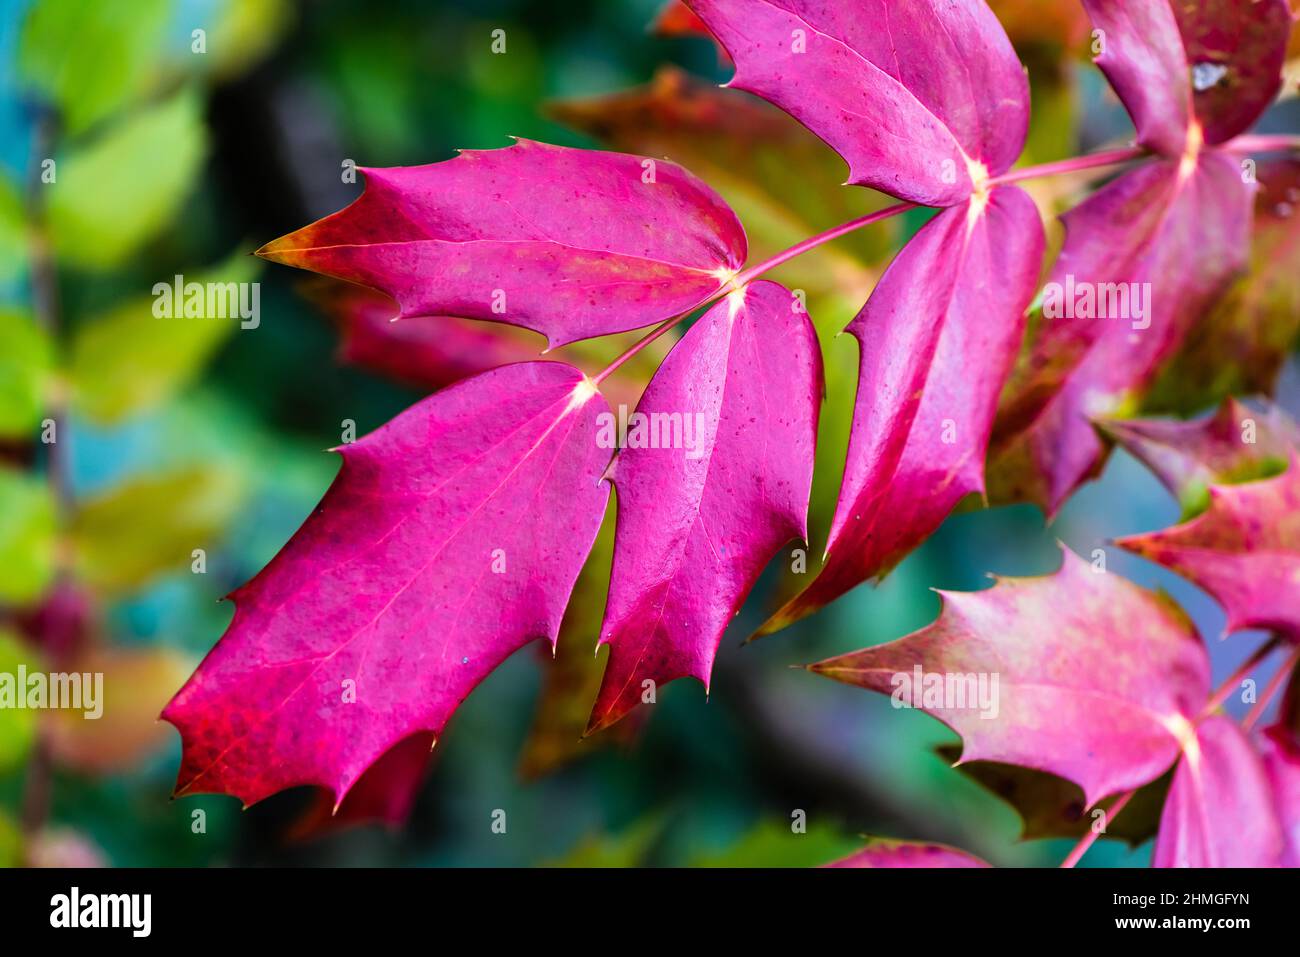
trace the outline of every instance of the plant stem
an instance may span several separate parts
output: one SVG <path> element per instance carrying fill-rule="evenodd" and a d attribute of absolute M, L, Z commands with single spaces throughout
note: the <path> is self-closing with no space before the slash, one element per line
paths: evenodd
<path fill-rule="evenodd" d="M 917 207 L 915 203 L 903 202 L 849 221 L 806 239 L 739 273 L 703 305 L 711 305 L 732 289 L 737 289 L 773 269 L 823 244 L 861 228 L 892 217 Z M 1056 162 L 1014 170 L 988 181 L 989 188 L 1007 184 L 1129 162 L 1149 154 L 1145 148 L 1134 147 L 1097 153 Z M 630 359 L 693 313 L 694 309 L 689 312 L 666 320 L 622 353 L 592 380 L 598 385 Z"/>
<path fill-rule="evenodd" d="M 804 240 L 737 274 L 722 288 L 701 305 L 706 306 L 713 304 L 724 296 L 773 269 L 823 244 L 866 226 L 891 218 L 917 206 L 913 203 L 903 202 L 851 220 Z M 626 350 L 593 378 L 597 386 L 630 359 L 696 311 L 698 306 L 687 312 L 666 320 Z"/>
<path fill-rule="evenodd" d="M 1126 163 L 1149 154 L 1144 147 L 1133 147 L 1090 154 L 1045 164 L 1015 169 L 989 180 L 990 187 L 1020 182 L 1026 180 L 1066 174 L 1100 167 Z"/>
<path fill-rule="evenodd" d="M 1297 645 L 1286 658 L 1278 669 L 1241 723 L 1242 730 L 1248 732 L 1258 722 L 1271 701 L 1281 689 L 1300 661 L 1300 645 Z"/>
<path fill-rule="evenodd" d="M 911 202 L 903 202 L 844 223 L 804 240 L 741 272 L 702 305 L 711 305 L 731 290 L 737 289 L 773 269 L 823 244 L 866 226 L 898 215 L 919 205 Z M 988 181 L 989 188 L 1031 179 L 1046 177 L 1128 162 L 1146 155 L 1148 151 L 1140 146 L 1097 153 L 1056 162 L 1014 170 Z M 694 310 L 666 320 L 622 353 L 593 379 L 597 386 L 626 362 L 693 313 Z"/>
<path fill-rule="evenodd" d="M 1201 713 L 1200 718 L 1204 718 L 1219 708 L 1251 670 L 1280 644 L 1281 638 L 1275 634 L 1271 639 L 1259 647 L 1210 697 Z"/>
<path fill-rule="evenodd" d="M 1279 645 L 1281 638 L 1274 634 L 1271 639 L 1262 644 L 1209 698 L 1198 718 L 1203 719 L 1219 707 L 1252 669 Z M 1282 683 L 1279 677 L 1284 678 L 1300 659 L 1300 646 L 1298 646 L 1271 681 L 1253 709 L 1242 722 L 1242 731 L 1248 731 Z M 1062 863 L 1060 868 L 1074 868 L 1100 834 L 1090 829 L 1076 845 Z M 1109 824 L 1135 795 L 1138 789 L 1133 789 L 1121 795 L 1107 812 L 1107 820 Z"/>
<path fill-rule="evenodd" d="M 734 287 L 739 288 L 756 278 L 794 258 L 823 244 L 861 228 L 894 217 L 918 206 L 914 203 L 903 202 L 846 222 L 802 241 L 740 273 L 733 280 Z"/>
<path fill-rule="evenodd" d="M 1102 833 L 1090 828 L 1062 863 L 1059 867 L 1066 869 L 1075 867 L 1079 861 Z M 1129 803 L 1136 793 L 1136 789 L 1123 793 L 1106 812 L 1106 819 L 1108 824 L 1113 821 L 1114 817 Z"/>
<path fill-rule="evenodd" d="M 1247 152 L 1252 153 L 1275 152 L 1282 152 L 1300 150 L 1300 136 L 1292 135 L 1247 135 L 1236 137 L 1219 148 L 1231 152 Z"/>

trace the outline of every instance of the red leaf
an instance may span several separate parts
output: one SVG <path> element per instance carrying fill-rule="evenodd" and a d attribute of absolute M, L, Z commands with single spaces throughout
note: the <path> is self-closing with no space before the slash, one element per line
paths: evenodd
<path fill-rule="evenodd" d="M 890 695 L 896 707 L 919 706 L 959 733 L 963 740 L 962 762 L 992 761 L 1048 771 L 1082 786 L 1088 807 L 1106 796 L 1141 786 L 1158 777 L 1174 762 L 1209 692 L 1209 663 L 1194 627 L 1174 605 L 1114 574 L 1099 572 L 1066 549 L 1062 569 L 1049 578 L 999 579 L 993 588 L 977 593 L 940 592 L 945 603 L 937 622 L 902 639 L 823 661 L 809 668 L 830 678 Z"/>
<path fill-rule="evenodd" d="M 530 331 L 449 316 L 429 317 L 397 321 L 399 310 L 392 298 L 372 289 L 351 283 L 314 277 L 304 294 L 331 317 L 341 332 L 340 360 L 410 386 L 431 391 L 504 364 L 537 359 L 545 344 Z"/>
<path fill-rule="evenodd" d="M 1280 89 L 1293 18 L 1287 0 L 1172 0 L 1171 5 L 1178 24 L 1190 74 L 1194 111 L 1203 129 L 1206 143 L 1220 144 L 1249 129 L 1275 98 Z"/>
<path fill-rule="evenodd" d="M 1210 485 L 1234 484 L 1266 477 L 1285 471 L 1292 451 L 1300 451 L 1300 430 L 1279 407 L 1270 404 L 1260 413 L 1233 399 L 1226 400 L 1215 414 L 1195 421 L 1161 420 L 1113 420 L 1098 424 L 1103 431 L 1145 464 L 1181 503 L 1187 518 L 1208 508 Z"/>
<path fill-rule="evenodd" d="M 1115 544 L 1180 573 L 1210 593 L 1227 611 L 1227 632 L 1250 628 L 1274 629 L 1300 641 L 1300 453 L 1292 453 L 1288 470 L 1274 478 L 1238 485 L 1210 487 L 1210 508 L 1192 521 L 1167 530 L 1120 539 Z"/>
<path fill-rule="evenodd" d="M 873 0 L 859 4 L 838 5 L 809 0 L 688 0 L 688 4 L 729 52 L 738 69 L 729 85 L 761 96 L 790 113 L 839 152 L 850 165 L 850 183 L 871 186 L 904 199 L 928 205 L 953 205 L 963 202 L 988 177 L 1003 173 L 1019 158 L 1028 127 L 1029 91 L 1024 71 L 1002 27 L 982 0 Z"/>
<path fill-rule="evenodd" d="M 1270 867 L 1278 865 L 1284 839 L 1276 812 L 1268 778 L 1260 758 L 1236 724 L 1223 716 L 1211 716 L 1198 724 L 1194 741 L 1186 742 L 1186 752 L 1175 773 L 1155 843 L 1152 863 L 1154 867 Z"/>
<path fill-rule="evenodd" d="M 181 731 L 184 748 L 176 793 L 219 792 L 237 795 L 247 804 L 292 785 L 313 784 L 329 789 L 338 805 L 368 767 L 398 742 L 423 731 L 437 736 L 462 699 L 513 651 L 539 637 L 554 642 L 566 602 L 601 521 L 609 491 L 598 481 L 610 455 L 595 442 L 596 418 L 606 403 L 579 371 L 559 363 L 533 362 L 494 370 L 441 391 L 342 451 L 343 468 L 318 508 L 269 566 L 235 594 L 236 614 L 228 631 L 162 715 Z"/>
<path fill-rule="evenodd" d="M 585 338 L 634 329 L 692 309 L 721 289 L 745 261 L 745 235 L 735 215 L 709 187 L 675 164 L 616 153 L 564 148 L 522 140 L 507 149 L 462 152 L 456 159 L 425 166 L 366 170 L 367 192 L 346 209 L 264 246 L 259 256 L 371 286 L 398 300 L 403 317 L 450 315 L 510 323 L 542 332 L 554 347 Z"/>
<path fill-rule="evenodd" d="M 307 839 L 357 825 L 377 823 L 394 828 L 406 823 L 415 804 L 432 760 L 431 753 L 435 740 L 433 735 L 420 732 L 400 742 L 380 757 L 360 777 L 336 808 L 332 795 L 325 794 L 304 813 L 291 829 L 289 837 L 296 840 Z"/>
<path fill-rule="evenodd" d="M 1231 156 L 1207 151 L 1194 163 L 1167 161 L 1146 164 L 1118 178 L 1065 216 L 1068 240 L 1045 290 L 1039 335 L 1031 346 L 1028 374 L 1018 374 L 1014 394 L 1001 411 L 993 442 L 997 464 L 991 483 L 996 500 L 1033 500 L 1053 515 L 1077 486 L 1100 467 L 1106 451 L 1091 422 L 1131 408 L 1178 347 L 1188 329 L 1245 265 L 1251 228 L 1252 193 Z"/>
<path fill-rule="evenodd" d="M 862 850 L 844 859 L 824 865 L 829 868 L 985 868 L 992 867 L 988 863 L 966 852 L 943 845 L 876 840 Z"/>
<path fill-rule="evenodd" d="M 858 390 L 843 484 L 827 547 L 828 557 L 818 577 L 765 624 L 759 634 L 771 633 L 810 614 L 872 576 L 887 570 L 933 532 L 964 495 L 983 491 L 984 457 L 997 400 L 1023 334 L 1025 309 L 1034 295 L 1045 242 L 1038 212 L 1026 194 L 1015 188 L 996 189 L 982 211 L 976 202 L 942 212 L 915 236 L 890 266 L 859 316 L 847 328 L 860 340 L 861 361 Z"/>
<path fill-rule="evenodd" d="M 648 434 L 656 437 L 655 417 L 672 415 L 682 421 L 682 435 L 695 431 L 695 442 L 687 447 L 636 447 L 634 430 L 611 470 L 619 501 L 616 548 L 601 642 L 612 649 L 588 731 L 610 725 L 642 700 L 644 680 L 659 685 L 687 675 L 707 685 L 721 636 L 771 556 L 790 539 L 805 536 L 822 384 L 821 359 L 816 334 L 798 298 L 774 282 L 757 282 L 717 304 L 678 343 L 648 387 L 636 411 L 650 422 Z"/>
<path fill-rule="evenodd" d="M 1257 184 L 1249 267 L 1188 333 L 1177 355 L 1167 364 L 1143 404 L 1152 411 L 1186 414 L 1222 400 L 1227 395 L 1275 394 L 1280 371 L 1300 336 L 1300 284 L 1294 280 L 1300 270 L 1300 158 L 1286 158 L 1261 161 L 1256 168 Z"/>

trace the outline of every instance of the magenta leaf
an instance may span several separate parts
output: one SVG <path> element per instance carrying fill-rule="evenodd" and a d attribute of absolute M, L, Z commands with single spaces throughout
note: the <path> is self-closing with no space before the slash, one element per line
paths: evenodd
<path fill-rule="evenodd" d="M 1185 518 L 1193 517 L 1209 507 L 1209 487 L 1220 484 L 1234 484 L 1272 476 L 1286 470 L 1291 453 L 1300 450 L 1300 429 L 1279 406 L 1270 404 L 1259 412 L 1230 397 L 1213 415 L 1194 421 L 1148 419 L 1108 420 L 1097 425 L 1151 470 L 1182 504 Z"/>
<path fill-rule="evenodd" d="M 1002 27 L 983 0 L 871 0 L 850 4 L 830 4 L 816 0 L 687 0 L 691 7 L 737 63 L 731 86 L 759 95 L 787 111 L 839 152 L 850 166 L 849 183 L 869 186 L 913 202 L 939 206 L 957 205 L 983 186 L 986 178 L 1004 173 L 1019 157 L 1028 127 L 1029 91 L 1024 71 Z"/>
<path fill-rule="evenodd" d="M 1237 724 L 1218 715 L 1206 718 L 1196 727 L 1194 738 L 1185 742 L 1185 753 L 1176 770 L 1156 838 L 1152 862 L 1154 867 L 1270 867 L 1278 865 L 1285 844 L 1265 766 Z"/>
<path fill-rule="evenodd" d="M 1101 52 L 1095 59 L 1132 117 L 1142 144 L 1173 158 L 1198 150 L 1203 142 L 1216 146 L 1247 130 L 1274 99 L 1280 87 L 1292 17 L 1286 0 L 1082 0 L 1096 28 Z"/>
<path fill-rule="evenodd" d="M 291 830 L 291 836 L 298 839 L 315 837 L 353 826 L 376 823 L 392 828 L 402 826 L 409 818 L 429 770 L 435 738 L 432 734 L 421 732 L 404 739 L 377 759 L 353 785 L 341 803 L 336 806 L 334 797 L 326 792 L 318 792 L 319 797 L 304 813 Z"/>
<path fill-rule="evenodd" d="M 984 206 L 979 199 L 939 214 L 912 239 L 890 266 L 860 314 L 847 328 L 859 339 L 861 354 L 858 389 L 843 483 L 828 542 L 826 562 L 817 578 L 762 627 L 767 634 L 805 617 L 872 576 L 888 570 L 933 532 L 963 496 L 984 490 L 984 455 L 999 395 L 1022 338 L 1025 312 L 1038 282 L 1044 242 L 1039 213 L 1026 193 L 1012 187 L 993 190 Z"/>
<path fill-rule="evenodd" d="M 1067 242 L 1042 296 L 1043 316 L 1031 354 L 1042 359 L 1042 366 L 1028 375 L 1033 382 L 1004 405 L 993 440 L 996 479 L 991 481 L 995 499 L 1028 499 L 1054 514 L 1076 487 L 1101 466 L 1106 450 L 1091 420 L 1110 417 L 1132 406 L 1179 347 L 1187 331 L 1244 266 L 1249 249 L 1253 194 L 1232 157 L 1208 150 L 1192 162 L 1166 160 L 1141 166 L 1104 187 L 1066 216 Z"/>
<path fill-rule="evenodd" d="M 314 277 L 302 286 L 304 294 L 334 321 L 340 334 L 339 360 L 410 386 L 430 391 L 501 365 L 537 359 L 546 344 L 529 330 L 448 316 L 397 322 L 399 310 L 394 300 L 372 288 L 322 277 Z"/>
<path fill-rule="evenodd" d="M 1160 776 L 1174 762 L 1209 692 L 1209 663 L 1194 627 L 1173 604 L 1113 574 L 1098 571 L 1066 549 L 1062 569 L 1051 577 L 998 580 L 994 588 L 974 593 L 941 592 L 944 608 L 934 624 L 897 641 L 832 658 L 809 667 L 817 673 L 891 696 L 896 707 L 920 707 L 959 733 L 964 743 L 961 762 L 991 761 L 1044 770 L 1080 785 L 1089 808 L 1106 796 L 1142 786 Z"/>
<path fill-rule="evenodd" d="M 1095 28 L 1101 32 L 1095 39 L 1102 49 L 1094 61 L 1104 73 L 1132 118 L 1137 129 L 1139 142 L 1168 156 L 1181 156 L 1186 149 L 1188 132 L 1192 118 L 1191 99 L 1191 79 L 1179 32 L 1178 23 L 1168 0 L 1082 0 Z"/>
<path fill-rule="evenodd" d="M 1194 111 L 1204 131 L 1205 142 L 1213 145 L 1222 143 L 1249 129 L 1275 98 L 1280 89 L 1293 18 L 1287 0 L 1168 0 L 1178 23 L 1190 77 Z"/>
<path fill-rule="evenodd" d="M 554 642 L 567 600 L 601 523 L 609 491 L 599 480 L 610 456 L 596 441 L 597 419 L 608 406 L 581 372 L 559 363 L 534 362 L 507 366 L 459 383 L 424 400 L 373 433 L 342 449 L 343 467 L 321 503 L 292 540 L 258 576 L 233 594 L 237 611 L 229 629 L 163 714 L 182 734 L 183 752 L 176 793 L 218 792 L 236 795 L 248 804 L 289 786 L 311 784 L 329 789 L 337 806 L 365 771 L 398 743 L 423 731 L 437 736 L 460 701 L 513 651 L 540 637 Z"/>
<path fill-rule="evenodd" d="M 829 868 L 987 868 L 992 865 L 964 851 L 942 845 L 883 840 L 875 840 L 862 850 L 840 860 L 824 865 Z"/>
<path fill-rule="evenodd" d="M 1191 521 L 1166 530 L 1121 539 L 1115 544 L 1180 573 L 1211 594 L 1227 611 L 1227 632 L 1250 628 L 1273 629 L 1300 641 L 1300 452 L 1292 453 L 1288 470 L 1275 477 L 1237 485 L 1211 486 L 1209 509 Z"/>
<path fill-rule="evenodd" d="M 816 335 L 799 298 L 773 282 L 757 282 L 717 303 L 684 335 L 651 381 L 629 424 L 625 445 L 611 470 L 618 503 L 617 535 L 607 608 L 599 641 L 610 646 L 610 657 L 588 730 L 608 726 L 643 700 L 647 680 L 657 686 L 687 675 L 707 686 L 721 636 L 772 555 L 792 538 L 805 538 L 822 383 L 821 357 Z"/>
<path fill-rule="evenodd" d="M 366 170 L 366 193 L 343 210 L 262 247 L 259 256 L 370 286 L 398 300 L 403 317 L 448 315 L 508 323 L 540 331 L 554 347 L 585 338 L 638 328 L 693 309 L 725 286 L 746 259 L 746 238 L 737 217 L 707 185 L 673 163 L 623 154 L 565 148 L 520 139 L 514 146 L 496 150 L 468 150 L 451 160 L 424 166 Z"/>
<path fill-rule="evenodd" d="M 1292 730 L 1284 726 L 1276 725 L 1264 730 L 1260 744 L 1261 753 L 1284 838 L 1284 848 L 1280 865 L 1291 868 L 1300 867 L 1300 746 Z"/>

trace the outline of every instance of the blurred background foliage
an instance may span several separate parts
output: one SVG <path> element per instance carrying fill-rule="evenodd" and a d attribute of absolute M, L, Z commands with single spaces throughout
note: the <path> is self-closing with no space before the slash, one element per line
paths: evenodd
<path fill-rule="evenodd" d="M 1042 574 L 1057 567 L 1057 538 L 1086 556 L 1112 537 L 1174 522 L 1179 505 L 1122 453 L 1050 526 L 1029 506 L 959 513 L 877 588 L 864 587 L 790 631 L 741 648 L 738 643 L 797 582 L 778 559 L 724 642 L 709 699 L 690 681 L 663 688 L 658 702 L 604 735 L 579 740 L 605 656 L 593 660 L 612 540 L 608 520 L 561 633 L 558 655 L 518 653 L 467 700 L 414 791 L 354 794 L 336 817 L 309 791 L 283 793 L 244 812 L 228 797 L 169 798 L 180 742 L 156 714 L 227 625 L 233 607 L 217 600 L 260 570 L 309 513 L 338 467 L 325 449 L 376 427 L 432 389 L 487 366 L 536 355 L 542 341 L 528 333 L 461 321 L 392 324 L 384 297 L 261 265 L 248 254 L 262 243 L 346 205 L 363 187 L 347 168 L 443 161 L 461 147 L 504 147 L 510 135 L 673 158 L 722 192 L 747 225 L 753 260 L 889 201 L 866 190 L 842 187 L 844 164 L 818 140 L 760 101 L 716 86 L 730 74 L 724 56 L 655 0 L 99 0 L 0 0 L 0 665 L 104 672 L 105 718 L 0 709 L 0 863 L 281 864 L 813 865 L 850 852 L 865 834 L 952 842 L 1003 866 L 1059 862 L 1082 827 L 1080 797 L 1065 782 L 993 768 L 951 770 L 953 736 L 931 718 L 788 667 L 900 636 L 931 621 L 939 605 L 930 588 L 981 589 L 987 574 Z M 805 292 L 825 350 L 828 381 L 813 502 L 814 556 L 833 513 L 856 381 L 856 345 L 840 335 L 892 253 L 929 215 L 920 210 L 792 261 L 773 276 Z M 1071 0 L 994 0 L 1030 72 L 1035 111 L 1025 162 L 1046 162 L 1128 137 L 1127 120 L 1088 61 L 1089 25 Z M 1297 412 L 1294 220 L 1270 222 L 1272 297 L 1226 307 L 1155 400 L 1164 412 L 1193 413 L 1228 391 L 1268 388 L 1281 365 L 1281 404 Z M 152 288 L 180 274 L 193 281 L 261 282 L 261 322 L 154 317 Z M 1254 647 L 1244 636 L 1220 643 L 1223 614 L 1205 595 L 1173 576 L 1112 550 L 1110 569 L 1171 591 L 1202 627 L 1221 681 Z M 1137 801 L 1126 841 L 1104 841 L 1087 864 L 1145 864 L 1149 828 Z M 1033 185 L 1045 213 L 1077 200 L 1086 180 L 1072 177 Z M 592 372 L 628 342 L 619 336 L 559 351 Z M 657 357 L 650 354 L 612 381 L 616 400 L 633 404 Z M 429 743 L 415 738 L 383 760 L 421 771 Z M 1045 809 L 1023 827 L 993 791 Z M 1263 130 L 1295 130 L 1294 99 L 1268 115 Z M 1246 363 L 1213 362 L 1227 340 Z M 489 829 L 494 809 L 508 812 L 505 836 Z M 506 53 L 491 52 L 495 29 L 505 30 Z"/>

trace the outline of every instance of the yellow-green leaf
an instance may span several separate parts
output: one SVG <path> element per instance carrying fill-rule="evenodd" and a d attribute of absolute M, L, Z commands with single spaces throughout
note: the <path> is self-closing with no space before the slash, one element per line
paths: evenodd
<path fill-rule="evenodd" d="M 206 53 L 202 56 L 191 56 L 187 65 L 220 77 L 231 77 L 243 72 L 271 51 L 280 38 L 293 16 L 292 5 L 286 0 L 225 0 L 206 36 Z"/>
<path fill-rule="evenodd" d="M 861 838 L 848 835 L 829 825 L 813 823 L 803 832 L 792 829 L 793 821 L 766 820 L 761 822 L 729 848 L 721 852 L 700 854 L 690 862 L 690 866 L 738 868 L 813 867 L 844 856 L 861 844 Z"/>
<path fill-rule="evenodd" d="M 64 127 L 74 136 L 117 109 L 145 89 L 156 64 L 171 11 L 171 0 L 145 0 L 94 2 L 83 0 L 40 0 L 32 5 L 19 41 L 18 66 L 21 78 L 60 110 Z"/>
<path fill-rule="evenodd" d="M 23 861 L 23 840 L 21 831 L 16 822 L 4 813 L 0 811 L 0 868 L 19 867 Z"/>
<path fill-rule="evenodd" d="M 0 468 L 0 604 L 24 605 L 38 599 L 53 579 L 56 565 L 56 511 L 54 499 L 47 484 L 39 478 L 12 469 Z"/>
<path fill-rule="evenodd" d="M 0 174 L 0 281 L 8 281 L 18 276 L 25 267 L 28 247 L 25 214 L 22 198 L 18 188 L 8 177 Z"/>
<path fill-rule="evenodd" d="M 82 504 L 74 520 L 72 532 L 78 578 L 103 595 L 126 593 L 145 584 L 160 573 L 191 565 L 194 548 L 211 549 L 239 508 L 244 485 L 238 473 L 224 466 L 192 466 L 166 474 L 134 479 Z"/>
<path fill-rule="evenodd" d="M 24 313 L 0 308 L 0 342 L 5 343 L 0 353 L 0 438 L 18 438 L 30 435 L 39 422 L 44 406 L 52 368 L 52 349 L 46 333 Z"/>
<path fill-rule="evenodd" d="M 129 115 L 87 145 L 73 149 L 57 163 L 55 181 L 47 185 L 50 230 L 57 255 L 70 264 L 92 270 L 108 270 L 118 265 L 171 222 L 199 173 L 208 143 L 199 98 L 193 90 L 183 88 L 166 100 Z"/>
<path fill-rule="evenodd" d="M 21 765 L 25 759 L 35 734 L 36 712 L 14 707 L 2 707 L 0 711 L 0 772 L 5 772 Z M 40 670 L 35 661 L 35 655 L 21 643 L 17 636 L 8 630 L 0 628 L 0 675 L 9 675 L 16 681 L 19 665 L 25 666 L 30 670 Z M 0 867 L 5 856 L 5 836 L 2 831 L 4 822 L 0 820 Z"/>
<path fill-rule="evenodd" d="M 188 316 L 179 313 L 163 319 L 154 314 L 155 296 L 132 299 L 78 328 L 71 345 L 70 372 L 75 409 L 100 424 L 110 424 L 164 402 L 197 377 L 218 348 L 240 325 L 239 316 Z M 240 252 L 209 272 L 185 281 L 200 283 L 248 283 L 258 273 L 260 262 Z M 172 287 L 173 277 L 160 281 Z"/>

